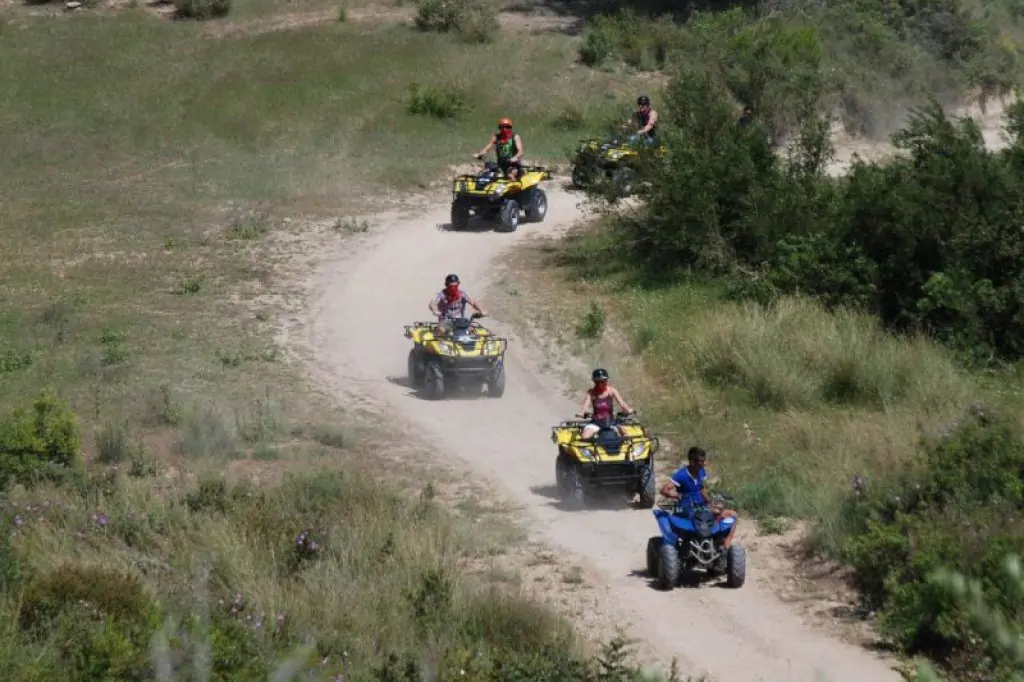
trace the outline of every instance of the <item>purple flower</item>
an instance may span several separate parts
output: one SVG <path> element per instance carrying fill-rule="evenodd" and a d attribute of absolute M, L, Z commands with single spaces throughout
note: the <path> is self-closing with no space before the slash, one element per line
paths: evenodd
<path fill-rule="evenodd" d="M 110 521 L 109 517 L 105 514 L 102 513 L 98 514 L 94 514 L 92 518 L 95 523 L 100 526 L 104 527 L 108 525 Z"/>

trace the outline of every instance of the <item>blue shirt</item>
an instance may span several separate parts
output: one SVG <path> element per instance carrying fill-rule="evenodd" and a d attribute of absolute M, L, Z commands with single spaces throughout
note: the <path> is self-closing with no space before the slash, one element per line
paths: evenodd
<path fill-rule="evenodd" d="M 680 494 L 680 503 L 700 504 L 704 502 L 702 491 L 704 489 L 707 473 L 703 467 L 699 470 L 696 476 L 692 475 L 687 465 L 678 470 L 672 475 L 671 479 L 676 486 Z"/>

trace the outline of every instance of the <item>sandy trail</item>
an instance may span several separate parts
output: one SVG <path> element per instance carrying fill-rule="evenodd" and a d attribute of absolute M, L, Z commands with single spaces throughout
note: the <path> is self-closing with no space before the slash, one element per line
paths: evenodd
<path fill-rule="evenodd" d="M 463 462 L 474 476 L 489 478 L 497 488 L 523 506 L 534 538 L 573 553 L 592 578 L 607 586 L 630 636 L 641 638 L 667 661 L 675 655 L 688 675 L 707 674 L 719 682 L 894 681 L 902 679 L 874 654 L 814 631 L 757 579 L 758 555 L 750 552 L 750 578 L 741 591 L 707 587 L 662 593 L 654 590 L 643 576 L 645 540 L 657 530 L 650 511 L 625 508 L 577 512 L 561 511 L 547 494 L 536 489 L 553 485 L 554 457 L 549 428 L 578 409 L 517 345 L 514 331 L 501 324 L 501 310 L 490 310 L 489 327 L 512 338 L 507 358 L 507 389 L 503 398 L 475 397 L 431 402 L 416 396 L 405 386 L 406 356 L 411 344 L 402 335 L 403 324 L 430 318 L 426 305 L 449 271 L 459 274 L 467 290 L 481 298 L 486 310 L 488 280 L 494 261 L 513 242 L 564 228 L 580 216 L 576 197 L 550 184 L 548 221 L 539 225 L 524 225 L 513 235 L 488 231 L 456 233 L 438 229 L 447 219 L 447 204 L 414 219 L 394 219 L 360 246 L 327 261 L 320 270 L 303 343 L 312 353 L 315 371 L 344 403 L 368 406 L 421 433 L 426 446 L 451 462 Z"/>

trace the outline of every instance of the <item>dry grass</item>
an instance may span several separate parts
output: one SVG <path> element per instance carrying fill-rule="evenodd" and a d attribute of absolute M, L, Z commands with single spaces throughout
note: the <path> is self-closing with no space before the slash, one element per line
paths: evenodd
<path fill-rule="evenodd" d="M 679 463 L 687 447 L 697 443 L 710 450 L 710 463 L 726 491 L 738 497 L 746 514 L 808 519 L 817 523 L 817 539 L 827 548 L 833 548 L 845 529 L 843 506 L 855 474 L 877 481 L 918 455 L 921 433 L 935 433 L 975 401 L 1007 401 L 1015 398 L 960 369 L 951 354 L 927 341 L 898 339 L 883 332 L 871 318 L 848 312 L 826 313 L 811 301 L 792 297 L 771 308 L 728 302 L 713 288 L 686 284 L 659 291 L 639 291 L 613 275 L 581 277 L 578 270 L 559 268 L 566 247 L 553 242 L 524 246 L 505 275 L 501 305 L 534 332 L 534 342 L 562 349 L 563 369 L 583 378 L 593 366 L 608 366 L 615 381 L 658 431 L 676 443 L 662 462 L 666 474 Z"/>

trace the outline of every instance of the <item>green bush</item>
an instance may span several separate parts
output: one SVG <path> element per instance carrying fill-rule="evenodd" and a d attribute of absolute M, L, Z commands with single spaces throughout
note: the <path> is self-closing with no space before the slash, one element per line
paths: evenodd
<path fill-rule="evenodd" d="M 420 30 L 447 33 L 456 33 L 465 40 L 476 43 L 490 42 L 499 28 L 496 5 L 482 0 L 418 0 L 415 24 Z"/>
<path fill-rule="evenodd" d="M 18 620 L 20 626 L 31 638 L 55 640 L 68 680 L 83 681 L 102 679 L 144 680 L 149 672 L 149 641 L 159 621 L 157 608 L 137 579 L 133 575 L 92 567 L 63 565 L 29 583 L 22 596 Z"/>
<path fill-rule="evenodd" d="M 69 471 L 78 470 L 81 466 L 81 450 L 82 442 L 76 417 L 52 391 L 44 390 L 32 404 L 32 411 L 20 407 L 0 423 L 0 490 L 13 481 L 27 486 L 44 479 L 58 479 Z"/>
<path fill-rule="evenodd" d="M 232 8 L 232 0 L 174 0 L 177 15 L 182 18 L 200 20 L 205 20 L 227 16 Z"/>
<path fill-rule="evenodd" d="M 984 638 L 965 606 L 931 579 L 936 570 L 951 569 L 980 582 L 986 601 L 1005 618 L 1016 619 L 1024 606 L 1024 597 L 1006 577 L 1002 569 L 1007 553 L 1019 554 L 1024 548 L 1024 525 L 1006 510 L 1024 506 L 1024 441 L 1017 429 L 1000 418 L 976 409 L 940 440 L 927 444 L 925 456 L 919 468 L 896 481 L 879 483 L 866 499 L 855 504 L 856 516 L 863 521 L 846 544 L 843 554 L 854 570 L 855 580 L 866 608 L 879 611 L 882 630 L 907 652 L 924 654 L 948 667 L 955 665 L 954 674 L 983 671 L 985 679 L 1008 680 L 1014 664 L 998 646 L 977 646 Z"/>
<path fill-rule="evenodd" d="M 460 88 L 449 86 L 434 86 L 412 83 L 409 88 L 409 97 L 407 103 L 407 108 L 410 113 L 417 115 L 425 115 L 440 119 L 454 118 L 464 111 L 466 107 L 466 99 L 465 94 Z"/>

